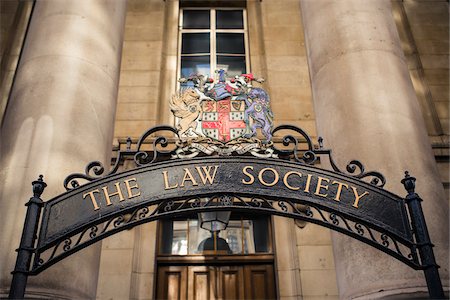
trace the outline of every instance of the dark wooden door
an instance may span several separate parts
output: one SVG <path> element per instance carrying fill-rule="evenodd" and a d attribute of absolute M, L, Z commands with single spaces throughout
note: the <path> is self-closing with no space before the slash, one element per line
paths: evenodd
<path fill-rule="evenodd" d="M 160 266 L 158 269 L 157 290 L 156 299 L 185 300 L 183 299 L 194 300 L 236 299 L 275 299 L 276 297 L 273 265 L 269 264 L 255 264 L 251 265 L 225 266 Z"/>

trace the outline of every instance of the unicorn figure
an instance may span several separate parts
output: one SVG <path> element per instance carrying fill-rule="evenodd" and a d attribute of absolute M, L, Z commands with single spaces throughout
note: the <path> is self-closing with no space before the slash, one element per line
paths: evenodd
<path fill-rule="evenodd" d="M 247 94 L 244 98 L 247 107 L 244 113 L 244 120 L 248 125 L 250 116 L 253 120 L 253 123 L 250 129 L 251 131 L 250 133 L 245 135 L 245 137 L 254 137 L 256 134 L 256 129 L 260 127 L 265 137 L 267 142 L 271 141 L 272 137 L 273 119 L 273 113 L 270 107 L 270 98 L 266 91 L 260 88 L 252 88 Z"/>

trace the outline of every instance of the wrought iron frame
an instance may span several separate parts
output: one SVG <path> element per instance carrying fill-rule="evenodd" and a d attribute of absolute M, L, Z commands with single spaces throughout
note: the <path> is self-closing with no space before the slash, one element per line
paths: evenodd
<path fill-rule="evenodd" d="M 408 209 L 412 235 L 410 239 L 397 235 L 379 226 L 323 205 L 313 203 L 300 199 L 290 199 L 256 196 L 246 193 L 208 193 L 195 197 L 153 201 L 99 218 L 76 231 L 70 232 L 47 244 L 36 243 L 36 235 L 40 222 L 41 209 L 47 204 L 40 197 L 46 185 L 41 178 L 33 182 L 33 196 L 27 204 L 28 209 L 10 292 L 10 298 L 23 298 L 28 276 L 38 274 L 49 267 L 74 253 L 98 241 L 123 230 L 131 228 L 150 221 L 206 211 L 221 210 L 277 215 L 301 220 L 323 226 L 350 236 L 374 247 L 399 260 L 415 270 L 424 270 L 431 298 L 442 298 L 444 294 L 426 225 L 420 203 L 421 199 L 414 191 L 415 179 L 407 174 L 402 181 L 408 193 L 404 202 Z M 183 141 L 178 138 L 176 129 L 169 126 L 157 126 L 146 131 L 138 141 L 135 150 L 131 150 L 131 139 L 127 139 L 127 149 L 118 151 L 116 160 L 110 171 L 106 171 L 104 166 L 96 160 L 87 165 L 84 173 L 73 173 L 64 180 L 64 187 L 69 191 L 80 187 L 80 180 L 91 182 L 100 181 L 118 172 L 120 165 L 127 159 L 132 159 L 138 168 L 162 161 L 214 155 L 233 156 L 255 156 L 261 158 L 275 158 L 301 164 L 312 165 L 325 156 L 334 172 L 360 180 L 369 180 L 370 184 L 381 190 L 386 182 L 385 177 L 378 171 L 365 171 L 364 164 L 353 159 L 346 167 L 346 172 L 341 171 L 333 160 L 331 150 L 323 148 L 323 140 L 319 137 L 318 148 L 314 146 L 312 139 L 300 128 L 290 125 L 280 125 L 273 130 L 273 135 L 286 130 L 292 132 L 270 143 L 254 139 L 243 139 L 224 144 L 202 139 L 194 141 Z M 174 135 L 174 147 L 167 149 L 170 139 L 163 135 L 151 136 L 159 132 L 168 132 Z M 151 140 L 150 149 L 146 149 L 148 140 Z"/>

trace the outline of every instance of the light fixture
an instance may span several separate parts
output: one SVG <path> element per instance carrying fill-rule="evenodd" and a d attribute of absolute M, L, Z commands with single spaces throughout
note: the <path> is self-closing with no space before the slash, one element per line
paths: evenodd
<path fill-rule="evenodd" d="M 214 211 L 210 212 L 204 212 L 197 214 L 199 215 L 200 227 L 211 232 L 217 232 L 225 229 L 228 225 L 229 220 L 231 212 L 229 211 Z"/>
<path fill-rule="evenodd" d="M 231 253 L 231 250 L 225 239 L 218 236 L 218 234 L 221 230 L 225 230 L 227 228 L 231 213 L 231 211 L 215 211 L 198 213 L 198 218 L 200 223 L 200 227 L 211 232 L 211 237 L 204 240 L 198 245 L 198 250 L 204 253 L 212 252 L 213 253 L 221 252 L 223 251 L 229 254 Z M 209 199 L 205 199 L 204 206 L 224 206 L 232 204 L 232 197 L 228 196 L 222 196 L 213 200 Z"/>

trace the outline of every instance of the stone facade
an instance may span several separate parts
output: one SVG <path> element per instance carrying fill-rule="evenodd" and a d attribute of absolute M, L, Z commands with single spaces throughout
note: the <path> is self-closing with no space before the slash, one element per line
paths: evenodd
<path fill-rule="evenodd" d="M 438 261 L 444 288 L 448 291 L 448 253 L 448 212 L 443 209 L 433 222 L 433 211 L 448 203 L 449 186 L 449 23 L 448 2 L 444 0 L 373 1 L 361 9 L 354 0 L 317 1 L 309 0 L 247 0 L 245 5 L 248 23 L 249 53 L 251 72 L 266 79 L 264 86 L 270 94 L 276 124 L 291 124 L 301 127 L 316 140 L 319 135 L 325 135 L 327 144 L 338 151 L 341 165 L 356 157 L 348 157 L 350 153 L 362 156 L 361 161 L 373 157 L 371 168 L 383 170 L 391 182 L 387 189 L 401 195 L 402 189 L 398 182 L 404 167 L 411 167 L 418 177 L 419 194 L 432 203 L 425 211 L 431 223 L 433 241 L 438 240 Z M 82 133 L 68 142 L 68 148 L 47 149 L 31 144 L 30 149 L 48 151 L 49 155 L 57 151 L 64 151 L 59 162 L 66 173 L 80 171 L 88 161 L 101 158 L 108 160 L 107 145 L 122 146 L 128 136 L 135 141 L 147 128 L 157 125 L 174 123 L 168 104 L 169 97 L 176 89 L 178 54 L 178 25 L 180 0 L 128 0 L 124 25 L 110 18 L 103 20 L 117 26 L 117 32 L 98 31 L 94 39 L 108 38 L 101 46 L 114 45 L 108 61 L 98 67 L 113 77 L 117 75 L 118 83 L 105 79 L 108 91 L 95 93 L 110 102 L 93 110 L 111 110 L 111 117 L 116 105 L 115 121 L 112 117 L 94 123 L 102 142 L 96 141 L 95 135 L 86 139 Z M 278 297 L 282 299 L 370 299 L 388 297 L 421 297 L 425 284 L 421 275 L 403 276 L 401 267 L 383 254 L 357 257 L 353 266 L 349 256 L 341 251 L 351 251 L 327 229 L 274 216 L 272 220 L 276 256 L 275 263 Z M 66 286 L 68 298 L 87 297 L 102 299 L 153 299 L 155 295 L 155 261 L 157 226 L 155 221 L 102 240 L 100 261 L 92 249 L 89 255 L 97 271 L 92 271 L 90 282 L 76 281 L 88 286 L 89 295 L 77 293 L 75 284 Z M 1 27 L 0 46 L 1 68 L 0 110 L 2 151 L 0 158 L 3 166 L 21 165 L 11 157 L 19 155 L 21 146 L 10 135 L 17 121 L 10 116 L 27 109 L 20 105 L 20 84 L 31 85 L 27 78 L 20 77 L 20 62 L 17 81 L 12 84 L 22 40 L 31 11 L 31 2 L 0 1 Z M 1 273 L 0 296 L 6 293 L 14 263 L 11 254 L 4 254 L 18 246 L 24 211 L 18 213 L 17 224 L 0 241 L 11 246 L 0 251 Z M 81 17 L 104 18 L 107 11 L 119 18 L 123 1 L 96 1 L 98 16 L 93 16 L 77 6 L 76 1 L 63 1 Z M 361 280 L 375 278 L 376 266 L 366 272 L 360 262 L 371 258 L 389 265 L 390 274 L 381 276 L 382 287 L 372 284 L 355 284 L 361 271 Z M 381 90 L 390 83 L 389 92 L 396 96 L 392 104 L 387 98 L 381 111 L 357 97 L 387 97 Z M 36 296 L 63 295 L 64 285 L 48 286 L 49 291 L 41 291 L 38 286 L 50 281 L 43 272 L 43 280 L 35 283 Z M 93 145 L 77 162 L 64 162 L 71 148 L 88 142 Z M 23 169 L 21 180 L 32 181 L 36 172 L 52 172 L 52 168 L 41 162 L 42 171 L 30 162 Z M 366 113 L 367 117 L 359 122 L 328 130 L 327 126 L 346 123 L 345 112 Z M 61 118 L 72 116 L 75 122 L 84 121 L 82 114 L 69 110 L 69 100 L 53 104 L 63 110 Z M 10 213 L 8 194 L 14 187 L 0 183 L 0 207 Z M 380 139 L 385 148 L 363 147 L 354 142 L 369 143 L 369 138 L 383 135 L 386 131 L 391 131 Z M 83 77 L 84 72 L 67 74 L 63 66 L 54 66 L 61 77 L 72 76 L 68 81 Z M 83 54 L 95 61 L 103 55 L 87 44 Z M 379 62 L 388 58 L 396 68 L 387 70 L 377 69 Z M 357 20 L 371 9 L 378 12 L 380 18 Z M 384 122 L 383 132 L 371 128 L 372 116 L 379 122 Z M 40 88 L 49 92 L 55 87 L 47 82 L 40 82 Z M 25 201 L 29 191 L 25 189 L 15 201 Z M 334 77 L 327 68 L 333 63 L 339 71 Z M 85 99 L 91 99 L 87 88 L 77 87 L 88 94 L 76 94 Z M 444 224 L 447 228 L 446 241 L 438 231 Z M 64 48 L 55 47 L 65 41 L 55 40 L 53 46 L 64 53 Z M 32 22 L 27 38 L 33 42 Z M 120 75 L 112 67 L 120 61 Z M 58 172 L 52 180 L 59 181 L 64 177 Z M 83 260 L 81 252 L 74 256 L 74 261 Z M 22 141 L 34 136 L 21 133 Z M 48 197 L 53 196 L 62 191 L 48 191 Z M 23 56 L 34 52 L 24 47 Z M 383 289 L 386 282 L 392 282 L 387 291 Z M 52 3 L 60 0 L 43 0 L 37 2 Z M 213 0 L 208 0 L 205 5 L 218 4 Z M 1 178 L 11 178 L 6 170 Z M 62 18 L 70 18 L 69 14 L 59 13 Z M 54 275 L 62 274 L 56 265 Z M 44 5 L 37 4 L 37 15 Z M 389 21 L 378 25 L 381 17 Z M 319 31 L 325 23 L 329 30 Z M 87 82 L 102 80 L 95 76 Z M 316 45 L 328 45 L 319 51 Z M 4 141 L 17 145 L 12 149 Z M 372 251 L 363 245 L 360 251 Z M 334 4 L 336 10 L 325 10 Z M 442 202 L 433 202 L 436 195 Z M 327 111 L 331 106 L 337 114 Z M 360 142 L 361 135 L 368 138 Z M 119 43 L 123 38 L 122 52 Z M 62 91 L 58 98 L 65 98 Z M 84 112 L 93 118 L 92 112 Z M 346 266 L 351 266 L 353 275 Z M 64 268 L 75 268 L 72 264 Z M 372 85 L 373 93 L 368 93 Z"/>

